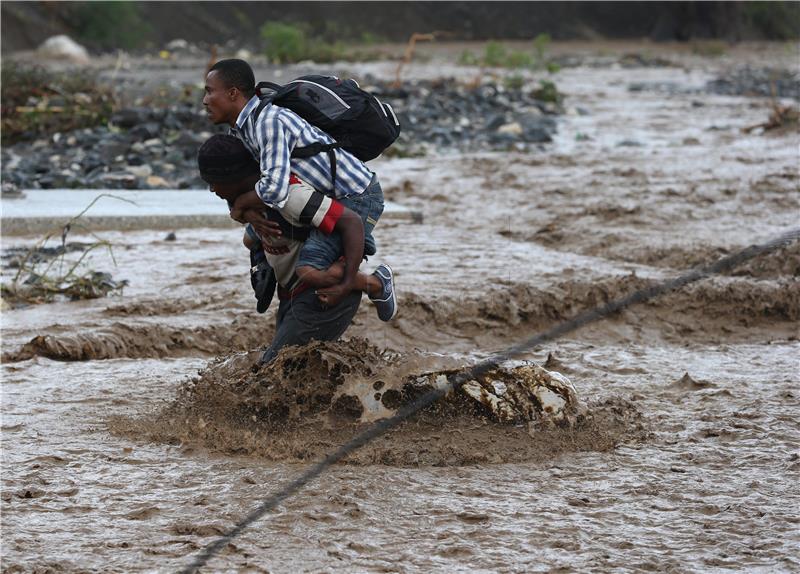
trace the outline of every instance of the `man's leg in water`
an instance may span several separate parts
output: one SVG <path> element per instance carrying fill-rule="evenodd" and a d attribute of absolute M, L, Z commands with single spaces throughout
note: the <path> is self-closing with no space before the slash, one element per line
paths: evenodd
<path fill-rule="evenodd" d="M 273 360 L 281 348 L 291 345 L 303 345 L 313 340 L 332 341 L 339 339 L 350 325 L 358 309 L 361 299 L 361 292 L 354 291 L 335 307 L 325 308 L 319 300 L 313 289 L 308 289 L 291 299 L 281 301 L 278 311 L 276 334 L 270 346 L 263 354 L 260 361 L 263 364 Z"/>

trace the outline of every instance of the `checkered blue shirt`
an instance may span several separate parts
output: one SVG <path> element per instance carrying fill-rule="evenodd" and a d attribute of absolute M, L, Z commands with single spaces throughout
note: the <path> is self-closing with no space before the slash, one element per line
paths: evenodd
<path fill-rule="evenodd" d="M 288 197 L 290 173 L 293 173 L 319 191 L 333 197 L 339 198 L 363 193 L 370 183 L 374 173 L 352 154 L 341 149 L 335 149 L 336 159 L 336 189 L 332 188 L 331 166 L 327 153 L 320 153 L 308 158 L 290 158 L 291 152 L 295 147 L 303 147 L 317 142 L 334 143 L 334 139 L 309 123 L 290 110 L 271 104 L 265 106 L 254 123 L 249 117 L 261 102 L 257 96 L 253 96 L 241 111 L 230 133 L 241 139 L 260 164 L 261 178 L 256 184 L 255 190 L 263 202 L 270 207 L 282 208 Z"/>

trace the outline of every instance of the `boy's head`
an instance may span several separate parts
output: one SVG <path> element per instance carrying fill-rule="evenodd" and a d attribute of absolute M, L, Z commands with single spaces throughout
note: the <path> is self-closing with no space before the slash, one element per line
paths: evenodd
<path fill-rule="evenodd" d="M 237 59 L 225 59 L 217 62 L 211 67 L 206 77 L 203 105 L 206 109 L 209 119 L 215 124 L 227 123 L 233 125 L 242 109 L 255 93 L 255 79 L 253 71 L 249 64 L 243 60 Z"/>
<path fill-rule="evenodd" d="M 260 176 L 259 166 L 242 142 L 234 136 L 219 134 L 210 137 L 199 149 L 197 158 L 199 171 L 202 179 L 210 184 L 210 190 L 219 197 L 228 201 L 233 201 L 240 195 L 253 189 Z"/>

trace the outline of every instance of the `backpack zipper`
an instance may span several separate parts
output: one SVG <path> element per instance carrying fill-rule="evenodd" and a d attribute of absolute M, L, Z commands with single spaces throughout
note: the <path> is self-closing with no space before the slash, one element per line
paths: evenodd
<path fill-rule="evenodd" d="M 394 121 L 395 125 L 400 126 L 399 121 L 392 107 L 388 104 L 384 104 L 389 110 L 390 111 Z"/>
<path fill-rule="evenodd" d="M 385 117 L 388 117 L 388 115 L 385 109 L 384 108 L 384 104 L 375 96 L 373 96 L 377 103 L 378 103 L 379 107 L 384 114 Z"/>

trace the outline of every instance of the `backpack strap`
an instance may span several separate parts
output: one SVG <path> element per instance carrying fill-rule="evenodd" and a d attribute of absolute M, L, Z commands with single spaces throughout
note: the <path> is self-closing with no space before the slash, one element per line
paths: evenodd
<path fill-rule="evenodd" d="M 336 163 L 335 149 L 340 148 L 342 144 L 338 142 L 327 144 L 316 142 L 316 143 L 301 147 L 296 147 L 291 153 L 291 158 L 308 158 L 319 153 L 326 152 L 330 161 L 333 190 L 335 196 L 336 175 L 337 161 Z"/>
<path fill-rule="evenodd" d="M 337 164 L 334 150 L 343 146 L 338 142 L 327 144 L 319 142 L 306 146 L 294 148 L 291 153 L 291 158 L 308 158 L 319 153 L 326 152 L 328 156 L 331 168 L 332 185 L 335 195 L 336 175 Z M 260 99 L 259 104 L 249 116 L 255 131 L 255 123 L 263 109 L 272 102 L 275 96 L 261 96 L 261 88 L 267 88 L 276 92 L 284 86 L 270 82 L 265 81 L 257 83 L 256 92 Z"/>
<path fill-rule="evenodd" d="M 253 124 L 253 127 L 255 127 L 255 122 L 263 110 L 267 105 L 271 103 L 272 99 L 271 97 L 261 97 L 259 105 L 253 111 L 250 115 L 251 120 Z"/>
<path fill-rule="evenodd" d="M 266 81 L 263 81 L 258 83 L 255 87 L 256 93 L 260 97 L 262 97 L 262 90 L 266 88 L 267 89 L 272 91 L 277 92 L 283 88 L 283 86 L 275 83 Z"/>

